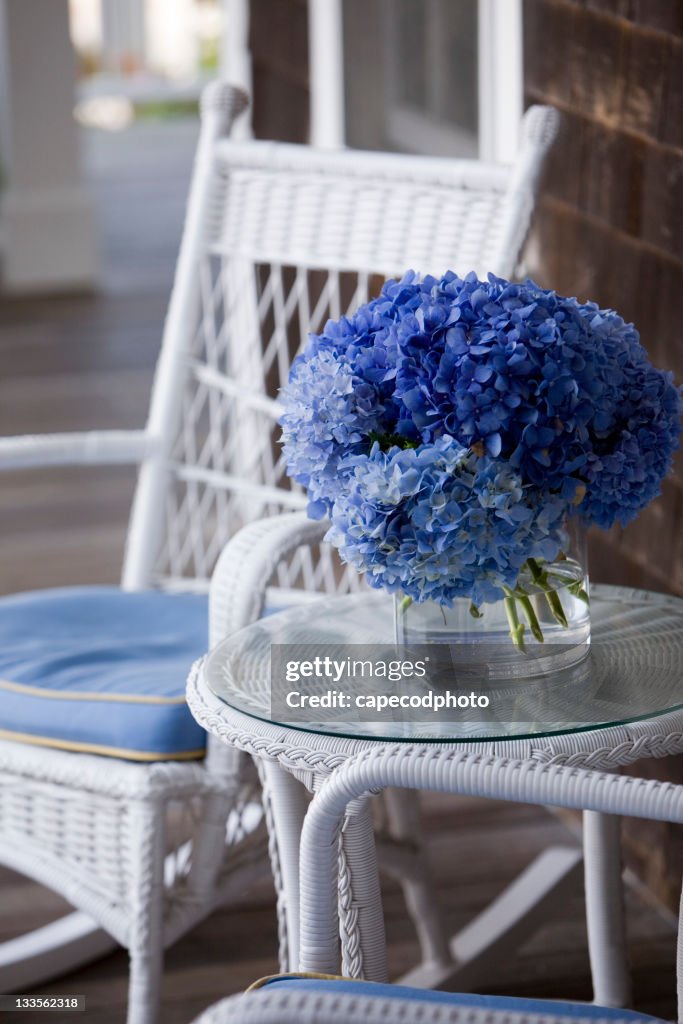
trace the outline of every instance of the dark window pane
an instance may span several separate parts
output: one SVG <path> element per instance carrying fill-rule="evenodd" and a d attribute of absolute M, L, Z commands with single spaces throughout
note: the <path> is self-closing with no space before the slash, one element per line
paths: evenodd
<path fill-rule="evenodd" d="M 347 139 L 351 146 L 459 156 L 476 156 L 478 121 L 477 50 L 478 0 L 344 0 L 345 60 Z"/>

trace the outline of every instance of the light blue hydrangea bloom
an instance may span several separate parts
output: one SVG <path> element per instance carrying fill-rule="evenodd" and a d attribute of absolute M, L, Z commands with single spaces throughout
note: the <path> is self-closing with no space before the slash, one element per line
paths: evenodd
<path fill-rule="evenodd" d="M 385 453 L 376 442 L 368 454 L 352 456 L 343 464 L 344 488 L 336 495 L 330 510 L 331 527 L 326 538 L 338 547 L 344 560 L 366 574 L 369 584 L 392 591 L 399 589 L 416 600 L 434 599 L 449 605 L 457 597 L 468 597 L 477 604 L 503 597 L 503 586 L 514 587 L 521 568 L 528 557 L 553 559 L 563 543 L 566 503 L 550 494 L 524 487 L 520 476 L 508 464 L 485 455 L 477 456 L 446 434 L 434 442 L 411 450 L 392 447 Z"/>

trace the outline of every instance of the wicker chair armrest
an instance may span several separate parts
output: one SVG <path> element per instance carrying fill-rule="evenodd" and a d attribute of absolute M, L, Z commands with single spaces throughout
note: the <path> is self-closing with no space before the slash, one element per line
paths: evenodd
<path fill-rule="evenodd" d="M 26 468 L 74 465 L 118 464 L 139 463 L 158 448 L 157 441 L 144 430 L 109 430 L 96 431 L 0 437 L 0 470 L 13 470 Z"/>
<path fill-rule="evenodd" d="M 526 760 L 468 753 L 455 746 L 425 750 L 425 745 L 414 747 L 408 745 L 380 746 L 355 754 L 335 770 L 314 797 L 303 825 L 299 873 L 302 880 L 300 970 L 327 973 L 337 970 L 337 885 L 338 859 L 335 839 L 349 803 L 362 796 L 396 786 L 439 792 L 446 792 L 636 817 L 683 824 L 683 785 Z M 679 998 L 683 1003 L 683 933 L 679 931 Z M 376 867 L 369 858 L 365 870 L 375 873 Z M 679 1021 L 683 1007 L 679 1002 Z"/>
<path fill-rule="evenodd" d="M 301 546 L 316 544 L 323 538 L 329 523 L 309 520 L 305 513 L 290 513 L 262 519 L 246 526 L 235 535 L 224 548 L 213 573 L 210 590 L 209 631 L 211 647 L 232 632 L 257 620 L 262 614 L 265 604 L 268 584 L 279 562 Z"/>

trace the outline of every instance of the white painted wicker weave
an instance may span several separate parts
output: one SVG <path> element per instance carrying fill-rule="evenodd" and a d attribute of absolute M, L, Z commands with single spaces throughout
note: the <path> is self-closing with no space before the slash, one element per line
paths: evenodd
<path fill-rule="evenodd" d="M 203 95 L 201 130 L 176 276 L 145 430 L 0 439 L 0 468 L 134 462 L 141 465 L 122 576 L 124 588 L 207 591 L 213 566 L 227 539 L 257 516 L 304 507 L 304 497 L 289 485 L 275 440 L 277 392 L 307 331 L 365 299 L 383 276 L 406 269 L 513 272 L 527 230 L 543 158 L 556 132 L 557 114 L 537 107 L 526 114 L 519 161 L 514 168 L 366 153 L 317 154 L 304 146 L 227 141 L 230 124 L 247 102 L 242 93 L 216 82 Z M 2 742 L 0 746 L 0 860 L 52 886 L 84 911 L 33 937 L 0 948 L 0 987 L 16 991 L 108 946 L 108 938 L 92 931 L 95 922 L 131 951 L 129 1024 L 151 1024 L 157 1011 L 163 948 L 257 874 L 263 861 L 256 853 L 259 836 L 243 824 L 248 805 L 231 752 L 211 743 L 204 765 L 144 766 Z M 275 575 L 280 587 L 343 591 L 357 586 L 355 576 L 338 572 L 327 548 L 301 547 Z M 252 616 L 255 601 L 238 606 L 219 588 L 210 610 L 212 643 Z M 181 831 L 182 841 L 170 837 L 168 819 Z M 230 841 L 226 844 L 225 820 L 231 814 Z M 271 852 L 276 865 L 276 843 L 271 835 Z"/>
<path fill-rule="evenodd" d="M 560 1014 L 536 1013 L 526 1011 L 442 1005 L 412 998 L 408 1000 L 384 997 L 318 992 L 298 992 L 294 989 L 270 991 L 266 988 L 227 999 L 209 1008 L 196 1019 L 194 1024 L 633 1024 L 633 1018 L 607 1017 L 575 1013 L 571 1017 Z"/>
<path fill-rule="evenodd" d="M 298 949 L 298 919 L 299 873 L 297 831 L 303 823 L 306 805 L 297 780 L 313 793 L 348 759 L 361 751 L 386 747 L 384 741 L 318 734 L 263 721 L 225 704 L 207 688 L 200 663 L 192 672 L 188 685 L 188 702 L 196 718 L 213 736 L 256 757 L 267 780 L 266 806 L 275 805 L 283 826 L 275 867 L 279 877 L 281 934 L 288 934 L 291 948 Z M 584 815 L 584 843 L 587 919 L 595 1001 L 602 1005 L 627 1005 L 630 1000 L 621 894 L 619 818 L 588 810 Z M 324 523 L 309 521 L 303 513 L 291 513 L 254 523 L 240 531 L 225 548 L 212 579 L 212 604 L 236 629 L 258 619 L 265 605 L 268 589 L 278 566 L 305 543 L 317 544 L 326 528 Z M 673 712 L 624 725 L 530 739 L 489 740 L 467 746 L 481 754 L 539 762 L 592 768 L 613 772 L 642 758 L 683 754 L 683 711 Z M 375 977 L 373 964 L 378 948 L 364 922 L 365 908 L 374 906 L 373 892 L 365 892 L 366 841 L 371 847 L 374 839 L 364 807 L 355 808 L 345 829 L 342 869 L 346 879 L 342 901 L 343 974 L 353 977 Z M 421 923 L 422 972 L 417 976 L 442 978 L 453 964 L 427 889 L 422 864 L 414 859 L 401 873 L 407 898 L 417 911 L 413 919 Z M 398 838 L 403 827 L 412 837 L 410 805 L 399 808 Z M 633 591 L 639 602 L 671 602 L 677 599 Z M 397 785 L 417 788 L 405 759 L 405 778 Z M 413 748 L 414 761 L 419 764 L 425 748 Z"/>
<path fill-rule="evenodd" d="M 337 881 L 339 837 L 350 805 L 388 786 L 414 785 L 422 789 L 582 809 L 610 815 L 622 814 L 683 824 L 683 786 L 531 761 L 523 761 L 423 746 L 416 748 L 404 745 L 368 748 L 337 767 L 313 799 L 306 818 L 301 850 L 301 971 L 332 973 L 338 969 Z M 409 1024 L 556 1024 L 569 1020 L 558 1006 L 557 1015 L 528 1011 L 438 1005 L 417 999 L 326 992 L 322 983 L 319 991 L 296 991 L 296 986 L 268 992 L 268 987 L 217 1003 L 198 1017 L 194 1024 L 327 1024 L 400 1021 Z M 375 892 L 373 941 L 382 950 L 385 942 L 375 852 L 369 848 L 363 867 Z M 678 1021 L 683 1023 L 683 899 L 677 952 Z M 579 1011 L 571 1020 L 600 1022 L 600 1013 L 582 1016 Z"/>

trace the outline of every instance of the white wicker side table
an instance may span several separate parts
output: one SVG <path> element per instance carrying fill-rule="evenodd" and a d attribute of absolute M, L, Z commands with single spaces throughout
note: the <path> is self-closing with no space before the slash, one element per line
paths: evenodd
<path fill-rule="evenodd" d="M 392 643 L 392 601 L 376 593 L 310 601 L 250 625 L 219 645 L 194 667 L 188 683 L 188 700 L 194 716 L 211 734 L 256 758 L 264 785 L 264 803 L 277 855 L 274 859 L 281 922 L 281 960 L 284 969 L 299 966 L 299 842 L 308 803 L 306 791 L 314 792 L 353 754 L 406 742 L 413 754 L 403 758 L 400 786 L 418 786 L 418 772 L 410 772 L 425 757 L 449 749 L 479 756 L 490 779 L 491 756 L 500 759 L 495 771 L 506 772 L 506 758 L 615 771 L 641 758 L 683 753 L 683 600 L 640 591 L 600 586 L 592 588 L 593 641 L 589 660 L 571 685 L 518 683 L 503 697 L 497 721 L 348 722 L 341 715 L 335 720 L 294 725 L 271 720 L 271 644 Z M 411 824 L 397 806 L 393 839 L 399 838 L 388 859 L 398 874 L 414 881 L 414 917 L 425 931 L 420 937 L 424 962 L 404 979 L 422 985 L 457 985 L 462 990 L 485 977 L 492 958 L 515 946 L 563 899 L 581 867 L 581 853 L 568 847 L 545 851 L 495 903 L 447 943 L 442 935 L 435 906 L 426 897 L 419 875 L 425 870 L 418 851 L 410 844 Z M 383 981 L 387 971 L 375 860 L 375 840 L 367 797 L 350 803 L 339 845 L 339 926 L 342 946 L 342 971 L 347 976 Z M 621 880 L 613 875 L 614 848 L 593 859 L 587 878 L 588 928 L 595 997 L 605 1005 L 625 999 Z M 477 772 L 478 757 L 468 758 L 468 772 Z M 618 818 L 615 818 L 612 843 L 619 844 Z M 590 838 L 592 811 L 583 817 Z M 595 832 L 605 844 L 605 827 Z"/>

